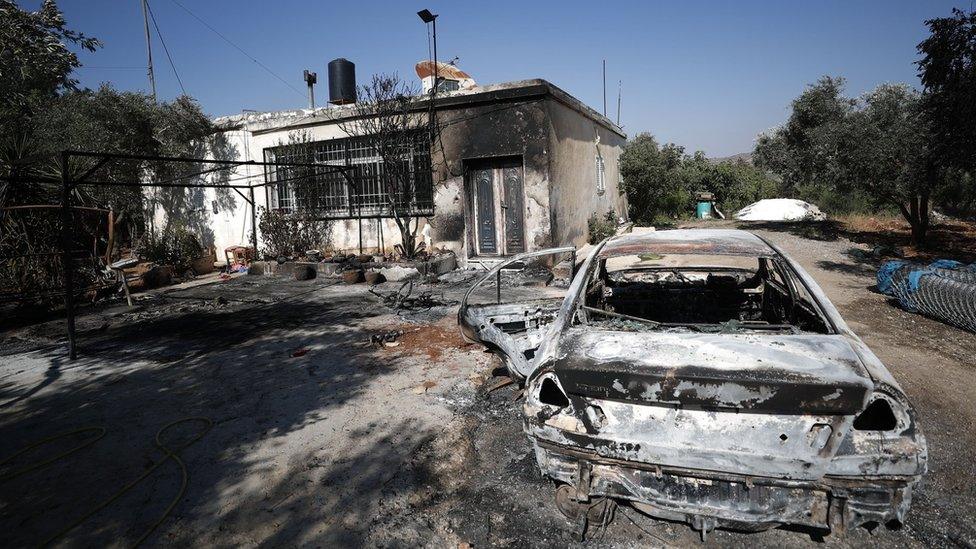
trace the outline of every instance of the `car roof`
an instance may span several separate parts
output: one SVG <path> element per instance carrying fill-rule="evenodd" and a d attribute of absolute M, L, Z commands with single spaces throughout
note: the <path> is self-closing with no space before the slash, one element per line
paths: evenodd
<path fill-rule="evenodd" d="M 636 255 L 644 253 L 714 255 L 735 255 L 759 257 L 774 257 L 779 255 L 769 244 L 754 234 L 746 231 L 731 229 L 676 229 L 624 234 L 610 238 L 600 251 L 599 258 L 605 258 L 626 255 Z"/>

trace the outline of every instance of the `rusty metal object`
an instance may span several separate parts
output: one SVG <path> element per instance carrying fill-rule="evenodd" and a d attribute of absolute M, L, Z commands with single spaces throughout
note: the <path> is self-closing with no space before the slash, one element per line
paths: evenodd
<path fill-rule="evenodd" d="M 577 526 L 576 533 L 581 541 L 585 540 L 586 533 L 590 525 L 596 525 L 604 528 L 613 521 L 617 505 L 611 498 L 601 497 L 581 501 L 576 498 L 576 488 L 568 484 L 560 484 L 555 491 L 554 498 L 557 509 Z"/>
<path fill-rule="evenodd" d="M 418 295 L 414 296 L 414 281 L 411 279 L 403 283 L 396 291 L 385 293 L 379 292 L 370 287 L 368 291 L 381 299 L 385 305 L 397 311 L 404 310 L 428 309 L 435 306 L 452 304 L 452 302 L 441 297 L 436 299 L 431 292 L 427 290 L 421 291 Z"/>
<path fill-rule="evenodd" d="M 485 393 L 486 397 L 491 393 L 497 390 L 510 385 L 517 381 L 514 377 L 504 376 L 498 378 L 485 388 Z"/>

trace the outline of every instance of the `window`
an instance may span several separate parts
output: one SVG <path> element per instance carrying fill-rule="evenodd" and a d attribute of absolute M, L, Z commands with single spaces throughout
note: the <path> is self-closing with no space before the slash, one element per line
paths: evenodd
<path fill-rule="evenodd" d="M 439 80 L 438 86 L 437 88 L 439 92 L 449 92 L 458 91 L 460 88 L 460 82 L 456 80 L 445 79 L 441 77 Z"/>
<path fill-rule="evenodd" d="M 433 214 L 433 196 L 429 141 L 426 132 L 416 133 L 404 147 L 399 161 L 388 167 L 376 153 L 366 136 L 281 146 L 264 150 L 268 162 L 313 164 L 353 167 L 351 184 L 341 172 L 331 170 L 283 165 L 266 167 L 268 181 L 275 184 L 273 188 L 273 206 L 288 211 L 307 207 L 324 218 L 390 217 L 392 213 L 386 187 L 386 176 L 396 176 L 398 181 L 405 181 L 395 196 L 397 208 L 412 215 L 424 216 Z"/>
<path fill-rule="evenodd" d="M 706 333 L 744 333 L 767 334 L 832 333 L 827 319 L 818 306 L 791 291 L 798 278 L 776 259 L 749 255 L 711 255 L 692 253 L 655 253 L 649 245 L 642 254 L 604 257 L 592 265 L 583 294 L 584 314 L 577 318 L 578 323 L 592 323 L 610 330 L 635 331 L 658 330 Z"/>
<path fill-rule="evenodd" d="M 595 158 L 596 162 L 596 188 L 598 193 L 604 193 L 606 189 L 605 170 L 605 164 L 602 156 L 598 153 Z"/>

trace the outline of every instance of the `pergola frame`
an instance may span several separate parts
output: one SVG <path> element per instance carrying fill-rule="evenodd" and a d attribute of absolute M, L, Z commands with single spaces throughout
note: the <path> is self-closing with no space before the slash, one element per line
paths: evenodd
<path fill-rule="evenodd" d="M 266 170 L 264 174 L 264 181 L 256 184 L 229 184 L 198 182 L 190 183 L 177 181 L 232 169 L 242 166 L 279 167 L 295 167 L 341 173 L 350 187 L 356 189 L 354 178 L 350 174 L 356 167 L 311 163 L 271 162 L 219 160 L 198 158 L 136 155 L 65 150 L 59 153 L 60 181 L 62 192 L 60 207 L 62 219 L 61 252 L 64 271 L 64 297 L 66 313 L 69 357 L 73 361 L 77 356 L 74 304 L 74 285 L 71 254 L 71 232 L 72 190 L 80 186 L 101 186 L 167 188 L 231 188 L 250 205 L 252 226 L 251 242 L 257 253 L 257 242 L 256 209 L 253 189 L 268 187 L 297 180 L 307 180 L 308 175 L 276 181 L 268 181 Z M 176 177 L 162 182 L 138 181 L 95 181 L 88 179 L 106 165 L 118 161 L 172 162 L 179 164 L 213 164 L 217 167 L 192 174 Z M 77 177 L 70 177 L 71 158 L 85 158 L 94 160 L 94 165 Z M 25 178 L 24 179 L 56 183 L 56 178 Z"/>

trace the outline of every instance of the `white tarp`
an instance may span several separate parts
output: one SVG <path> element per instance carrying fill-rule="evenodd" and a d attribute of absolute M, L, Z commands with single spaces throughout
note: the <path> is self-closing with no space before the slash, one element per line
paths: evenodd
<path fill-rule="evenodd" d="M 743 208 L 734 214 L 735 219 L 747 221 L 789 221 L 812 220 L 822 220 L 826 217 L 817 206 L 797 199 L 764 199 L 749 205 Z"/>

